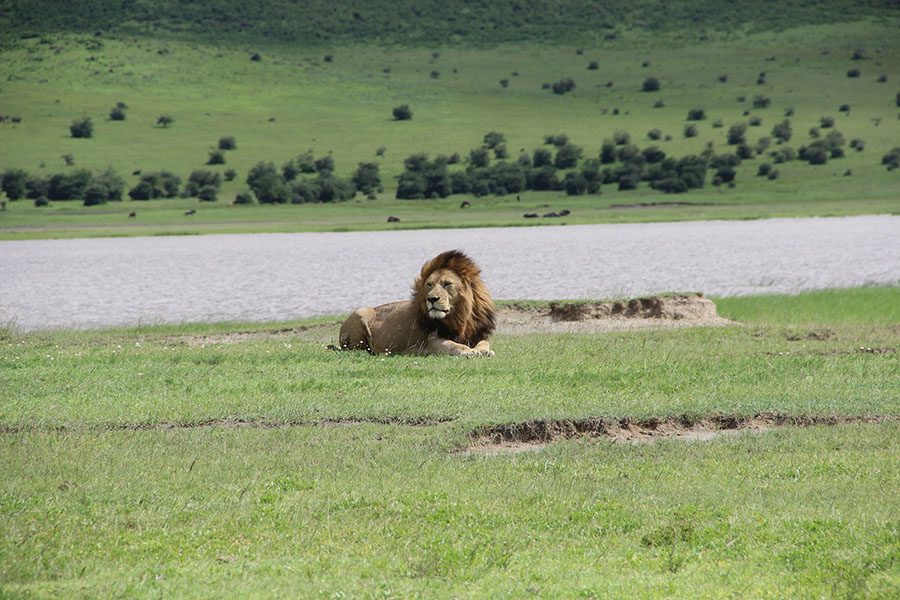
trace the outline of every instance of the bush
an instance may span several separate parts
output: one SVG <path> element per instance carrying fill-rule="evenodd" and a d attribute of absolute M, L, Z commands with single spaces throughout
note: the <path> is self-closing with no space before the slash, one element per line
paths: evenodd
<path fill-rule="evenodd" d="M 502 144 L 506 141 L 505 137 L 502 133 L 493 131 L 484 135 L 483 139 L 483 143 L 485 147 L 493 149 Z"/>
<path fill-rule="evenodd" d="M 824 129 L 825 128 L 830 128 L 834 126 L 835 120 L 833 117 L 828 116 L 824 116 L 820 118 L 820 127 Z"/>
<path fill-rule="evenodd" d="M 856 78 L 860 77 L 861 73 L 860 69 L 856 68 L 851 68 L 853 69 L 848 70 L 846 74 L 848 78 Z"/>
<path fill-rule="evenodd" d="M 721 83 L 726 83 L 728 80 L 728 75 L 726 74 L 722 74 L 717 77 L 718 82 Z"/>
<path fill-rule="evenodd" d="M 93 135 L 93 124 L 90 117 L 87 117 L 75 120 L 71 123 L 69 128 L 71 137 L 74 138 L 91 138 Z"/>
<path fill-rule="evenodd" d="M 663 108 L 665 107 L 665 103 L 662 99 L 655 101 L 653 105 L 653 108 Z"/>
<path fill-rule="evenodd" d="M 412 119 L 412 112 L 409 106 L 405 104 L 393 108 L 392 112 L 394 120 L 401 121 L 408 120 Z"/>
<path fill-rule="evenodd" d="M 358 167 L 351 180 L 356 189 L 366 195 L 382 190 L 378 164 L 372 162 L 368 163 L 359 163 Z"/>
<path fill-rule="evenodd" d="M 821 135 L 819 128 L 815 127 L 811 127 L 809 131 L 809 137 L 816 139 L 820 137 Z"/>
<path fill-rule="evenodd" d="M 662 137 L 662 131 L 658 128 L 654 128 L 647 133 L 647 138 L 654 141 L 659 141 Z"/>
<path fill-rule="evenodd" d="M 800 159 L 805 160 L 812 165 L 819 165 L 827 163 L 829 155 L 827 147 L 821 142 L 817 142 L 807 147 L 801 147 L 798 153 Z"/>
<path fill-rule="evenodd" d="M 567 144 L 558 148 L 554 162 L 554 166 L 559 169 L 572 168 L 576 166 L 583 153 L 582 148 L 573 144 Z"/>
<path fill-rule="evenodd" d="M 568 143 L 570 138 L 565 134 L 552 134 L 544 136 L 544 143 L 552 146 L 560 147 Z"/>
<path fill-rule="evenodd" d="M 619 146 L 617 150 L 616 157 L 618 161 L 626 163 L 638 163 L 638 167 L 643 164 L 644 160 L 640 150 L 636 145 L 630 144 L 623 146 Z"/>
<path fill-rule="evenodd" d="M 745 133 L 746 135 L 747 126 L 744 122 L 739 124 L 736 124 L 730 127 L 727 136 L 727 143 L 730 145 L 746 144 Z"/>
<path fill-rule="evenodd" d="M 602 164 L 610 164 L 616 162 L 616 146 L 612 140 L 607 139 L 602 142 L 600 156 L 600 160 Z"/>
<path fill-rule="evenodd" d="M 552 165 L 553 161 L 553 156 L 550 150 L 539 148 L 533 152 L 532 165 L 534 167 L 542 167 L 548 165 Z"/>
<path fill-rule="evenodd" d="M 900 147 L 894 147 L 882 157 L 881 164 L 887 166 L 889 170 L 900 168 Z"/>
<path fill-rule="evenodd" d="M 227 169 L 223 174 L 224 181 L 228 182 L 233 181 L 236 177 L 237 176 L 237 172 L 233 169 Z"/>
<path fill-rule="evenodd" d="M 772 165 L 769 163 L 761 163 L 758 168 L 757 172 L 757 176 L 767 176 L 772 169 Z"/>
<path fill-rule="evenodd" d="M 225 164 L 225 157 L 223 152 L 219 150 L 211 150 L 206 164 L 209 165 L 218 165 Z"/>
<path fill-rule="evenodd" d="M 307 152 L 296 157 L 283 165 L 282 170 L 283 177 L 287 181 L 293 181 L 300 173 L 312 173 L 316 172 L 316 161 L 314 156 L 311 151 Z"/>
<path fill-rule="evenodd" d="M 143 174 L 138 184 L 129 191 L 129 196 L 134 200 L 146 200 L 160 198 L 172 198 L 178 195 L 179 190 L 181 183 L 181 179 L 173 174 L 166 171 Z"/>
<path fill-rule="evenodd" d="M 111 167 L 104 171 L 104 172 L 93 178 L 84 191 L 83 197 L 85 206 L 101 204 L 111 201 L 121 201 L 125 187 L 125 182 Z"/>
<path fill-rule="evenodd" d="M 451 190 L 451 194 L 469 194 L 472 190 L 472 186 L 467 172 L 463 171 L 457 171 L 450 174 Z"/>
<path fill-rule="evenodd" d="M 772 169 L 767 175 L 767 179 L 771 181 L 777 179 L 779 175 L 779 171 L 776 169 Z"/>
<path fill-rule="evenodd" d="M 652 164 L 662 162 L 666 157 L 666 153 L 654 145 L 650 147 L 646 148 L 642 151 L 642 154 L 647 164 Z"/>
<path fill-rule="evenodd" d="M 49 206 L 49 201 L 47 197 L 45 196 L 40 196 L 34 199 L 34 206 L 37 207 L 42 207 Z"/>
<path fill-rule="evenodd" d="M 124 110 L 117 106 L 112 108 L 109 114 L 109 119 L 112 121 L 124 121 L 126 118 L 126 114 Z"/>
<path fill-rule="evenodd" d="M 661 90 L 661 85 L 658 79 L 654 77 L 649 77 L 644 80 L 642 87 L 642 92 L 653 92 Z"/>
<path fill-rule="evenodd" d="M 616 130 L 613 135 L 613 140 L 617 146 L 621 146 L 629 144 L 631 142 L 631 138 L 629 133 L 625 131 L 621 130 Z"/>
<path fill-rule="evenodd" d="M 83 199 L 85 191 L 92 180 L 92 176 L 89 170 L 78 170 L 70 173 L 60 174 L 53 174 L 48 178 L 47 183 L 46 195 L 49 200 L 59 201 L 60 200 L 79 200 Z"/>
<path fill-rule="evenodd" d="M 438 79 L 440 76 L 440 72 L 436 70 L 432 70 L 434 71 L 431 71 L 430 76 L 432 79 Z"/>
<path fill-rule="evenodd" d="M 556 190 L 561 189 L 556 170 L 552 165 L 545 165 L 540 167 L 534 167 L 527 172 L 526 177 L 526 185 L 528 190 L 543 191 Z"/>
<path fill-rule="evenodd" d="M 734 168 L 726 165 L 721 167 L 716 171 L 715 178 L 721 183 L 729 183 L 734 181 L 736 176 L 736 172 Z"/>
<path fill-rule="evenodd" d="M 690 121 L 698 121 L 705 120 L 706 118 L 705 110 L 701 108 L 693 108 L 688 111 L 687 120 Z"/>
<path fill-rule="evenodd" d="M 236 150 L 236 142 L 235 138 L 230 136 L 221 137 L 218 142 L 218 150 Z"/>
<path fill-rule="evenodd" d="M 782 142 L 786 142 L 790 140 L 792 136 L 792 128 L 790 122 L 786 119 L 783 121 L 775 125 L 772 130 L 772 136 L 776 138 Z"/>
<path fill-rule="evenodd" d="M 599 65 L 597 61 L 590 61 L 590 62 L 587 68 L 589 70 L 597 70 L 599 69 Z"/>
<path fill-rule="evenodd" d="M 849 114 L 850 110 L 850 105 L 845 103 L 839 106 L 839 112 L 843 112 Z"/>
<path fill-rule="evenodd" d="M 583 195 L 587 190 L 587 181 L 581 173 L 573 172 L 567 174 L 562 183 L 564 189 L 567 195 L 571 196 L 578 195 Z"/>
<path fill-rule="evenodd" d="M 736 155 L 743 160 L 750 159 L 754 157 L 754 153 L 753 149 L 746 144 L 738 144 L 736 151 Z"/>
<path fill-rule="evenodd" d="M 561 95 L 565 94 L 575 89 L 576 85 L 573 79 L 569 78 L 564 78 L 552 84 L 552 90 L 554 94 Z"/>
<path fill-rule="evenodd" d="M 769 153 L 775 163 L 778 164 L 791 161 L 796 157 L 796 152 L 790 146 L 784 146 Z"/>
<path fill-rule="evenodd" d="M 246 181 L 247 185 L 253 192 L 258 202 L 270 204 L 279 204 L 286 203 L 289 199 L 289 192 L 285 179 L 276 169 L 274 164 L 260 162 L 249 171 Z"/>
<path fill-rule="evenodd" d="M 188 179 L 183 191 L 183 195 L 191 197 L 197 197 L 203 187 L 213 187 L 218 189 L 221 184 L 221 177 L 219 174 L 209 170 L 197 169 L 192 172 Z"/>
<path fill-rule="evenodd" d="M 748 122 L 749 126 L 756 127 L 761 126 L 763 120 L 759 117 L 752 117 Z"/>
<path fill-rule="evenodd" d="M 318 198 L 319 202 L 330 202 L 343 201 L 351 199 L 355 196 L 357 191 L 355 186 L 351 180 L 337 177 L 329 173 L 321 175 L 314 180 L 319 189 Z"/>
<path fill-rule="evenodd" d="M 771 144 L 771 138 L 767 137 L 761 137 L 757 142 L 754 148 L 756 154 L 762 154 L 767 151 Z"/>
<path fill-rule="evenodd" d="M 485 167 L 489 164 L 490 158 L 488 149 L 484 147 L 480 147 L 470 151 L 469 156 L 469 164 L 477 168 Z"/>
<path fill-rule="evenodd" d="M 694 124 L 688 124 L 684 126 L 683 134 L 685 138 L 690 138 L 698 136 L 698 128 Z"/>
<path fill-rule="evenodd" d="M 245 205 L 254 203 L 253 196 L 251 193 L 245 192 L 239 192 L 236 196 L 232 204 L 239 205 Z"/>
<path fill-rule="evenodd" d="M 262 59 L 261 55 L 257 52 L 256 52 L 251 55 L 250 60 L 254 62 L 260 62 Z"/>
<path fill-rule="evenodd" d="M 161 127 L 166 128 L 174 122 L 174 118 L 170 115 L 165 114 L 158 117 L 156 124 Z"/>
<path fill-rule="evenodd" d="M 211 185 L 206 185 L 199 190 L 198 195 L 199 200 L 207 202 L 212 202 L 217 201 L 217 188 Z"/>
<path fill-rule="evenodd" d="M 765 96 L 761 95 L 756 95 L 753 99 L 752 104 L 753 108 L 758 109 L 764 109 L 770 107 L 771 99 Z"/>
<path fill-rule="evenodd" d="M 859 152 L 864 151 L 865 143 L 863 139 L 855 138 L 850 141 L 849 147 Z"/>
<path fill-rule="evenodd" d="M 315 160 L 314 165 L 315 172 L 322 176 L 326 176 L 332 174 L 335 168 L 335 164 L 333 159 L 330 155 L 325 157 Z"/>
<path fill-rule="evenodd" d="M 448 196 L 453 191 L 446 161 L 439 158 L 430 161 L 425 153 L 410 155 L 404 162 L 405 171 L 399 176 L 396 195 L 397 199 L 416 199 Z"/>
<path fill-rule="evenodd" d="M 26 186 L 29 176 L 23 169 L 7 169 L 0 177 L 0 187 L 10 201 L 15 201 L 25 197 L 27 190 Z"/>

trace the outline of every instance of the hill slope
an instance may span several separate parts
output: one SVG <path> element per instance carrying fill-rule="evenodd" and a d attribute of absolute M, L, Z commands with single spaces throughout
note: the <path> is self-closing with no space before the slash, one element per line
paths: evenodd
<path fill-rule="evenodd" d="M 740 28 L 764 30 L 856 20 L 899 12 L 893 0 L 823 0 L 785 0 L 776 4 L 768 0 L 748 0 L 737 3 L 725 0 L 671 2 L 664 0 L 635 0 L 629 3 L 610 0 L 471 0 L 448 2 L 440 0 L 375 0 L 363 3 L 347 0 L 267 0 L 251 3 L 235 0 L 85 0 L 75 3 L 62 0 L 0 0 L 0 30 L 30 33 L 71 30 L 78 31 L 114 30 L 146 33 L 275 40 L 321 44 L 352 41 L 372 41 L 435 45 L 458 42 L 489 43 L 520 41 L 599 41 L 631 29 L 658 31 L 684 30 L 693 33 Z"/>

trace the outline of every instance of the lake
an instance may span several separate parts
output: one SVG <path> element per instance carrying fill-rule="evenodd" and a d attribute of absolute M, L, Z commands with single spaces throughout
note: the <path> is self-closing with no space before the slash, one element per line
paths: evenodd
<path fill-rule="evenodd" d="M 424 261 L 442 251 L 456 247 L 468 253 L 482 268 L 484 280 L 496 299 L 620 298 L 670 291 L 695 291 L 724 296 L 766 293 L 795 293 L 814 289 L 900 283 L 900 216 L 862 216 L 856 217 L 507 228 L 334 233 L 265 234 L 15 241 L 0 242 L 0 323 L 22 330 L 230 320 L 267 321 L 346 312 L 363 305 L 372 305 L 408 297 L 412 281 Z"/>

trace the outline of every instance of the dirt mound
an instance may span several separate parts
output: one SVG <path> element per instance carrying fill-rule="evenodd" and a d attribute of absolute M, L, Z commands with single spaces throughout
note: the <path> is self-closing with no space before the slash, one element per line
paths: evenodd
<path fill-rule="evenodd" d="M 540 332 L 592 332 L 615 331 L 643 328 L 726 325 L 732 322 L 718 316 L 715 304 L 700 293 L 675 295 L 653 296 L 628 300 L 607 302 L 551 303 L 549 309 L 531 309 L 513 305 L 498 310 L 498 333 L 517 334 Z"/>
<path fill-rule="evenodd" d="M 878 423 L 898 420 L 894 417 L 876 416 L 795 416 L 770 413 L 762 413 L 752 416 L 714 415 L 692 418 L 687 416 L 640 419 L 623 418 L 617 419 L 592 418 L 577 420 L 539 420 L 481 428 L 470 434 L 470 444 L 455 449 L 460 453 L 491 455 L 542 449 L 552 442 L 575 438 L 604 438 L 615 442 L 642 443 L 668 438 L 698 441 L 707 441 L 722 436 L 753 432 L 760 433 L 784 426 L 803 427 L 821 425 L 829 426 L 857 423 Z"/>

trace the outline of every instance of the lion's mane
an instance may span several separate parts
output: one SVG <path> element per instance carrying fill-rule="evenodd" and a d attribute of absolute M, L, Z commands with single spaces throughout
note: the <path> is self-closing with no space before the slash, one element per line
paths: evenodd
<path fill-rule="evenodd" d="M 412 299 L 416 308 L 418 325 L 426 333 L 436 333 L 441 337 L 469 346 L 473 346 L 480 341 L 489 337 L 496 330 L 496 316 L 492 298 L 481 278 L 480 268 L 460 250 L 451 250 L 440 254 L 424 264 L 412 287 Z M 429 317 L 426 305 L 426 292 L 424 283 L 431 274 L 442 269 L 452 270 L 463 281 L 463 288 L 452 311 L 444 319 L 438 320 Z"/>

